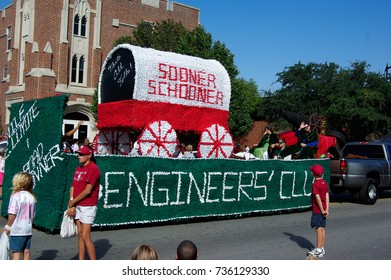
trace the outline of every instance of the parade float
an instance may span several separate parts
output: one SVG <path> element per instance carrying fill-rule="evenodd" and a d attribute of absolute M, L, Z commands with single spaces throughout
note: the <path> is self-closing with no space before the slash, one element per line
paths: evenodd
<path fill-rule="evenodd" d="M 234 218 L 255 214 L 276 214 L 310 209 L 311 186 L 313 178 L 308 168 L 317 162 L 324 167 L 326 181 L 330 176 L 329 160 L 321 159 L 288 161 L 284 160 L 240 160 L 231 158 L 233 143 L 228 127 L 229 105 L 231 94 L 230 79 L 224 67 L 217 61 L 126 45 L 119 45 L 110 52 L 102 67 L 99 83 L 98 127 L 100 131 L 95 141 L 95 157 L 102 173 L 97 216 L 93 227 L 101 229 L 132 225 L 174 222 L 185 222 L 221 218 Z M 76 155 L 61 152 L 62 120 L 68 98 L 67 94 L 53 97 L 12 104 L 9 127 L 8 151 L 3 191 L 2 215 L 6 216 L 13 175 L 22 170 L 32 173 L 35 182 L 34 191 L 37 197 L 37 215 L 34 221 L 34 226 L 49 232 L 57 232 L 69 198 L 69 190 L 78 161 Z M 199 158 L 191 159 L 173 157 L 179 134 L 190 130 L 200 136 L 197 151 Z M 137 157 L 129 154 L 134 144 L 130 137 L 131 131 L 139 131 L 137 151 Z"/>

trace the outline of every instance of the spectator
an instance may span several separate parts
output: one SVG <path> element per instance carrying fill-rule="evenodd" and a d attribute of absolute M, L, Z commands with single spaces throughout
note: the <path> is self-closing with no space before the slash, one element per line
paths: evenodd
<path fill-rule="evenodd" d="M 185 240 L 181 242 L 177 248 L 176 259 L 179 260 L 197 260 L 198 258 L 198 250 L 196 246 L 192 241 L 188 240 Z"/>
<path fill-rule="evenodd" d="M 92 143 L 90 142 L 89 138 L 85 138 L 83 141 L 82 145 L 87 146 L 92 149 L 93 149 Z"/>
<path fill-rule="evenodd" d="M 77 125 L 71 130 L 67 132 L 62 136 L 62 140 L 64 140 L 72 136 L 80 127 L 83 123 L 83 121 L 79 121 Z"/>
<path fill-rule="evenodd" d="M 74 142 L 71 147 L 72 148 L 72 152 L 74 153 L 78 153 L 76 152 L 78 151 L 80 146 L 79 147 L 80 142 L 80 140 L 79 142 L 76 138 L 74 141 Z"/>
<path fill-rule="evenodd" d="M 76 224 L 78 229 L 78 241 L 79 259 L 84 261 L 86 250 L 91 260 L 95 260 L 96 258 L 95 248 L 91 238 L 91 228 L 96 216 L 100 181 L 100 170 L 94 161 L 93 152 L 91 149 L 86 146 L 82 146 L 77 152 L 80 165 L 75 170 L 71 188 L 70 191 L 70 199 L 68 205 L 68 215 L 71 217 L 75 217 Z"/>
<path fill-rule="evenodd" d="M 131 256 L 131 260 L 158 260 L 158 255 L 157 253 L 152 246 L 143 244 L 145 245 L 140 245 L 136 247 Z"/>
<path fill-rule="evenodd" d="M 178 143 L 176 147 L 175 151 L 173 155 L 174 158 L 182 158 L 185 151 L 185 148 L 183 143 Z"/>
<path fill-rule="evenodd" d="M 187 144 L 189 145 L 186 145 L 184 154 L 183 155 L 184 158 L 195 158 L 195 157 L 193 153 L 193 146 L 191 144 Z"/>
<path fill-rule="evenodd" d="M 237 143 L 236 147 L 234 148 L 233 153 L 236 154 L 242 151 L 241 146 L 240 148 L 240 143 Z"/>
<path fill-rule="evenodd" d="M 318 164 L 313 165 L 309 168 L 315 179 L 312 185 L 312 191 L 311 198 L 312 204 L 311 227 L 315 229 L 316 233 L 316 238 L 317 242 L 315 248 L 307 253 L 307 256 L 314 256 L 319 258 L 324 256 L 325 252 L 326 224 L 326 219 L 329 215 L 329 199 L 328 186 L 327 182 L 323 178 L 324 170 L 322 166 Z"/>
<path fill-rule="evenodd" d="M 23 260 L 31 260 L 30 249 L 33 230 L 32 226 L 36 211 L 35 205 L 36 203 L 36 199 L 33 190 L 34 181 L 32 176 L 26 172 L 18 172 L 13 178 L 12 182 L 13 186 L 8 208 L 8 221 L 4 228 L 6 233 L 10 235 L 10 249 L 13 260 L 21 260 L 23 255 Z"/>
<path fill-rule="evenodd" d="M 72 149 L 72 148 L 67 141 L 64 140 L 62 144 L 62 152 L 68 153 L 73 152 Z"/>

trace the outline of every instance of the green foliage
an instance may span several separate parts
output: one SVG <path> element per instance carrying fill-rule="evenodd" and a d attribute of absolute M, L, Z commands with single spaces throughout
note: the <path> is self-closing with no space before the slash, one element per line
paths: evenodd
<path fill-rule="evenodd" d="M 128 43 L 136 45 L 143 47 L 153 48 L 158 50 L 167 51 L 174 51 L 178 43 L 187 32 L 185 28 L 182 24 L 174 22 L 173 20 L 164 20 L 160 22 L 155 24 L 143 21 L 139 23 L 137 27 L 133 33 L 133 37 L 128 42 Z"/>
<path fill-rule="evenodd" d="M 143 21 L 138 24 L 137 30 L 136 28 L 133 32 L 133 39 L 129 43 L 143 47 L 152 47 L 154 44 L 154 35 L 153 37 L 154 32 L 154 28 L 153 24 L 148 22 Z"/>
<path fill-rule="evenodd" d="M 97 114 L 98 110 L 98 91 L 96 88 L 92 97 L 92 101 L 89 107 L 89 108 L 93 114 L 93 116 L 96 123 L 98 120 Z"/>
<path fill-rule="evenodd" d="M 232 92 L 230 105 L 230 109 L 229 126 L 232 134 L 234 138 L 246 135 L 251 128 L 253 124 L 253 120 L 251 116 L 251 113 L 255 112 L 256 108 L 257 108 L 260 101 L 258 89 L 256 84 L 253 80 L 247 81 L 241 78 L 237 78 L 239 79 L 235 79 L 231 82 L 232 86 Z"/>
<path fill-rule="evenodd" d="M 206 32 L 202 26 L 198 26 L 198 27 L 191 31 L 185 32 L 178 42 L 178 43 L 173 51 L 177 53 L 204 58 L 204 59 L 208 59 L 212 57 L 211 52 L 213 42 L 211 34 Z"/>
<path fill-rule="evenodd" d="M 391 127 L 391 114 L 389 109 L 391 94 L 391 85 L 378 73 L 367 72 L 369 65 L 365 62 L 354 62 L 349 68 L 344 69 L 333 63 L 309 63 L 305 65 L 299 62 L 293 66 L 285 68 L 283 72 L 276 74 L 282 87 L 274 92 L 264 92 L 261 105 L 257 109 L 256 117 L 265 119 L 272 122 L 283 123 L 281 116 L 281 109 L 295 112 L 307 117 L 313 114 L 327 117 L 329 128 L 339 130 L 346 126 L 350 128 L 352 140 L 362 140 L 368 133 L 375 132 L 388 133 Z"/>
<path fill-rule="evenodd" d="M 132 38 L 128 36 L 123 36 L 119 38 L 114 42 L 113 47 L 118 46 L 116 45 L 128 43 L 129 44 L 133 44 L 134 42 L 133 38 Z"/>

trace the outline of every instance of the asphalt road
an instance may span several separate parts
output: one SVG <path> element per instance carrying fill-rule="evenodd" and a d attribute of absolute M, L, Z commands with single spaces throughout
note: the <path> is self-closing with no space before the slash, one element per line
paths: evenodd
<path fill-rule="evenodd" d="M 142 244 L 149 244 L 157 250 L 160 260 L 174 260 L 177 245 L 184 239 L 189 239 L 195 242 L 199 250 L 199 258 L 205 260 L 302 260 L 306 258 L 306 252 L 314 246 L 316 240 L 314 231 L 309 227 L 310 211 L 296 213 L 266 216 L 256 216 L 238 219 L 157 226 L 133 226 L 125 229 L 109 230 L 94 230 L 92 234 L 97 253 L 97 258 L 103 260 L 127 260 L 137 245 Z M 370 206 L 353 203 L 347 195 L 332 196 L 331 213 L 327 223 L 326 244 L 326 256 L 322 259 L 331 260 L 391 260 L 391 245 L 390 241 L 391 225 L 390 211 L 391 203 L 391 192 L 386 192 L 383 198 L 379 199 L 375 205 Z M 54 235 L 34 230 L 31 250 L 32 260 L 68 260 L 77 259 L 77 238 L 62 239 L 58 234 Z M 6 220 L 1 216 L 0 225 L 2 229 Z"/>

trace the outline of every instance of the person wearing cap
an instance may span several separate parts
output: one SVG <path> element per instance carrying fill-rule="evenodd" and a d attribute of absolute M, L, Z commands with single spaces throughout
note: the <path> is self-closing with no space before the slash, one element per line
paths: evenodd
<path fill-rule="evenodd" d="M 87 146 L 81 146 L 77 152 L 80 165 L 75 170 L 71 188 L 70 189 L 70 199 L 68 205 L 68 215 L 74 217 L 78 231 L 78 245 L 79 259 L 84 261 L 86 252 L 91 260 L 95 260 L 96 256 L 94 244 L 91 237 L 91 228 L 96 216 L 100 181 L 100 171 L 93 158 L 93 150 Z"/>
<path fill-rule="evenodd" d="M 314 257 L 322 257 L 325 255 L 325 251 L 326 225 L 326 219 L 329 215 L 329 199 L 328 184 L 323 178 L 324 171 L 323 167 L 319 163 L 314 165 L 309 168 L 314 177 L 314 181 L 312 184 L 312 191 L 311 198 L 312 204 L 311 227 L 315 229 L 316 233 L 316 248 L 315 248 L 307 253 L 307 256 Z"/>
<path fill-rule="evenodd" d="M 298 142 L 294 145 L 289 146 L 284 149 L 284 151 L 281 151 L 280 156 L 284 158 L 289 155 L 297 154 L 299 159 L 305 159 L 314 158 L 315 152 L 318 145 L 318 136 L 316 132 L 312 130 L 309 124 L 305 122 L 301 122 L 299 129 L 295 132 L 295 136 L 298 138 Z"/>

